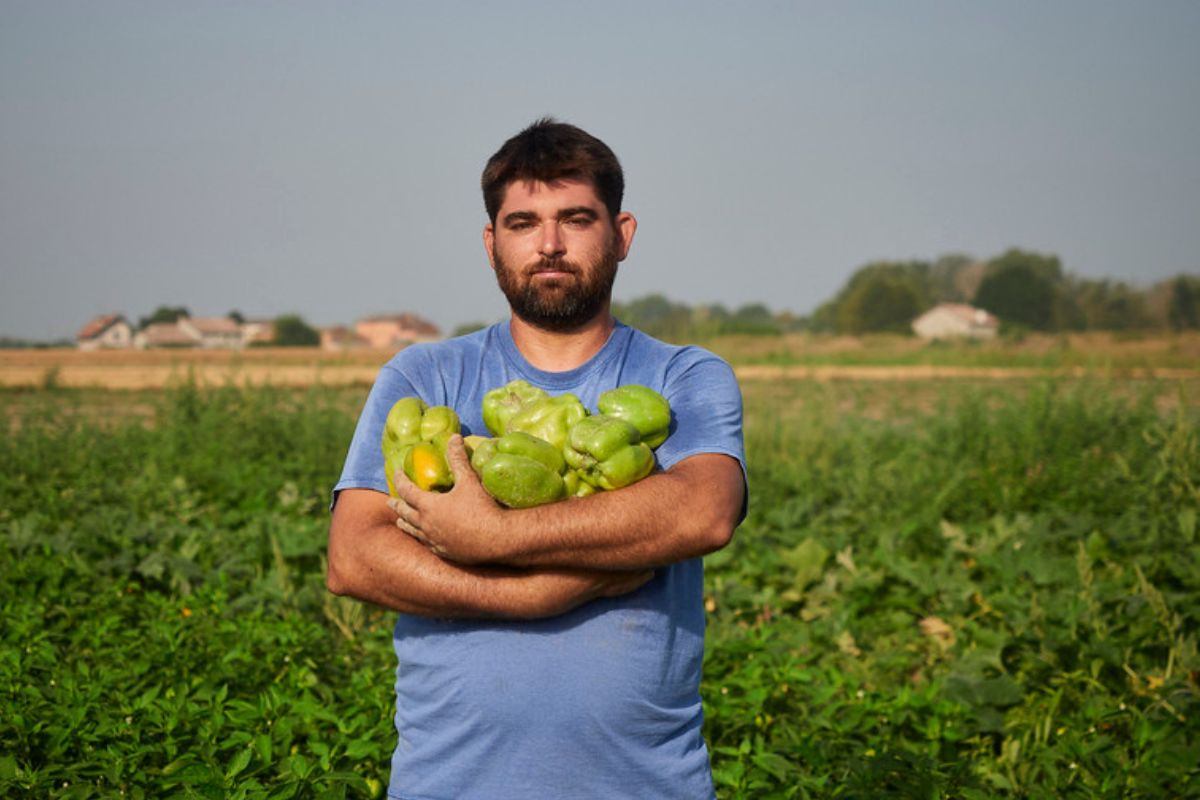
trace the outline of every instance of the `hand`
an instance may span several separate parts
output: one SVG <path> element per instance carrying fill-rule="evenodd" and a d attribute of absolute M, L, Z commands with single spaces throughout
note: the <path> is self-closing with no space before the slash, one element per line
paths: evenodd
<path fill-rule="evenodd" d="M 465 564 L 485 563 L 499 560 L 503 552 L 501 546 L 504 540 L 504 511 L 486 491 L 470 465 L 461 435 L 455 434 L 449 441 L 447 450 L 448 460 L 455 479 L 454 487 L 447 493 L 426 492 L 414 485 L 400 469 L 393 477 L 398 496 L 387 503 L 397 514 L 396 526 L 443 558 Z"/>

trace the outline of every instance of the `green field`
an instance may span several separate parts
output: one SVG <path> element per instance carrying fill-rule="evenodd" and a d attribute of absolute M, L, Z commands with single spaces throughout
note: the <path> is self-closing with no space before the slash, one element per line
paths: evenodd
<path fill-rule="evenodd" d="M 708 653 L 704 683 L 708 737 L 721 799 L 815 797 L 1200 797 L 1200 671 L 1196 634 L 1200 613 L 1200 400 L 1190 384 L 1096 378 L 992 382 L 749 382 L 744 385 L 752 503 L 732 546 L 707 558 Z M 379 796 L 392 746 L 390 614 L 329 595 L 322 584 L 327 505 L 365 389 L 205 390 L 185 386 L 156 394 L 54 389 L 0 392 L 0 463 L 0 797 L 278 797 Z"/>

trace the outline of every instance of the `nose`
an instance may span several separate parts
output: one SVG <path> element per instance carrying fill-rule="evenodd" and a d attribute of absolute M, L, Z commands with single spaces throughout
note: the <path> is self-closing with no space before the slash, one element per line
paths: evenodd
<path fill-rule="evenodd" d="M 557 224 L 552 223 L 543 225 L 541 229 L 541 239 L 539 243 L 539 253 L 544 257 L 553 257 L 562 255 L 565 251 L 563 241 Z"/>

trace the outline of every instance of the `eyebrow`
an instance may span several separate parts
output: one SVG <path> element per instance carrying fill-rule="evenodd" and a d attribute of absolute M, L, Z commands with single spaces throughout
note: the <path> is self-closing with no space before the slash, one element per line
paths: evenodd
<path fill-rule="evenodd" d="M 556 218 L 560 220 L 581 216 L 593 220 L 598 219 L 599 215 L 593 208 L 586 206 L 576 206 L 562 209 L 556 213 Z M 531 211 L 514 211 L 504 216 L 502 221 L 504 225 L 509 226 L 516 223 L 523 222 L 537 221 L 538 215 Z"/>

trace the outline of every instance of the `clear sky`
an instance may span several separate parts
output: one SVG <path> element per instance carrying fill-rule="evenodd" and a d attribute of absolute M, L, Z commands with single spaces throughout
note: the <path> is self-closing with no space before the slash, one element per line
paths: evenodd
<path fill-rule="evenodd" d="M 369 313 L 413 310 L 444 326 L 499 319 L 507 313 L 479 243 L 485 217 L 477 181 L 486 158 L 509 136 L 546 113 L 582 126 L 611 144 L 626 169 L 626 207 L 639 218 L 638 238 L 616 281 L 618 300 L 658 292 L 689 304 L 762 302 L 804 314 L 833 295 L 853 270 L 874 259 L 931 259 L 953 251 L 987 259 L 1012 246 L 1058 254 L 1069 272 L 1145 284 L 1200 267 L 1200 6 L 1192 0 L 941 2 L 524 2 L 52 2 L 0 2 L 0 336 L 68 338 L 93 314 L 119 310 L 135 322 L 160 304 L 185 305 L 196 315 L 301 313 L 314 324 L 350 323 Z"/>

